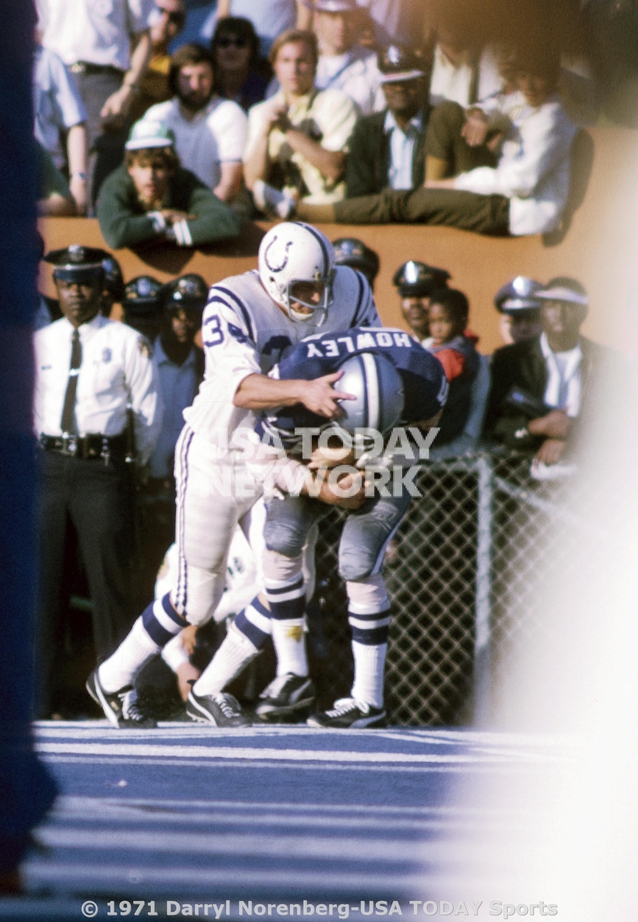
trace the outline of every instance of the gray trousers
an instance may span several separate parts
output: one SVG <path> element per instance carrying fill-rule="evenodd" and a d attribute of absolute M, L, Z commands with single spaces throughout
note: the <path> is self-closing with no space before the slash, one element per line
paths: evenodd
<path fill-rule="evenodd" d="M 405 489 L 400 496 L 375 496 L 367 500 L 359 510 L 349 513 L 341 537 L 339 547 L 339 575 L 346 581 L 360 581 L 381 571 L 385 549 L 407 511 L 411 497 Z M 268 505 L 264 537 L 267 548 L 293 559 L 301 554 L 311 527 L 330 511 L 330 507 L 320 501 L 305 497 L 286 496 L 281 500 L 273 498 Z"/>

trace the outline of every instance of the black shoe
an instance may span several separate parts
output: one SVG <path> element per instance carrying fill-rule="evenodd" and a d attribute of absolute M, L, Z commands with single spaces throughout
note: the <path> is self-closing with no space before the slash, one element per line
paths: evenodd
<path fill-rule="evenodd" d="M 89 676 L 86 683 L 86 689 L 95 702 L 100 705 L 106 717 L 116 728 L 133 729 L 149 729 L 157 727 L 157 721 L 143 713 L 137 701 L 137 694 L 132 686 L 126 686 L 113 693 L 106 692 L 100 682 L 97 668 Z"/>
<path fill-rule="evenodd" d="M 210 723 L 218 727 L 243 727 L 248 726 L 252 723 L 249 718 L 245 716 L 238 701 L 233 695 L 226 693 L 198 696 L 191 689 L 186 702 L 186 713 L 191 720 L 204 723 Z"/>
<path fill-rule="evenodd" d="M 387 723 L 385 710 L 357 701 L 353 698 L 338 699 L 334 704 L 333 708 L 321 713 L 312 716 L 306 721 L 309 726 L 319 728 L 369 728 L 384 727 Z"/>
<path fill-rule="evenodd" d="M 314 685 L 311 678 L 298 676 L 292 673 L 288 673 L 274 679 L 261 694 L 254 713 L 262 720 L 272 722 L 298 719 L 303 716 L 301 712 L 309 710 L 314 703 L 315 697 Z"/>

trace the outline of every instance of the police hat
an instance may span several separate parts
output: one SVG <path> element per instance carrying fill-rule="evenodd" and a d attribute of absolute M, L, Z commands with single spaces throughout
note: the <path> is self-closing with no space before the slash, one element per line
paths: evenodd
<path fill-rule="evenodd" d="M 126 312 L 137 314 L 144 314 L 159 313 L 161 305 L 161 296 L 162 284 L 152 276 L 138 276 L 132 280 L 125 286 L 122 304 Z"/>
<path fill-rule="evenodd" d="M 447 280 L 452 277 L 447 271 L 439 268 L 431 267 L 420 261 L 410 260 L 398 268 L 393 277 L 393 284 L 397 287 L 400 297 L 410 297 L 427 296 L 438 289 L 447 287 Z"/>
<path fill-rule="evenodd" d="M 424 77 L 425 73 L 422 60 L 414 51 L 406 46 L 398 44 L 391 44 L 379 50 L 377 61 L 381 75 L 381 83 L 397 82 L 418 79 Z"/>
<path fill-rule="evenodd" d="M 537 293 L 543 286 L 538 282 L 530 278 L 522 276 L 517 276 L 499 289 L 494 297 L 494 305 L 500 312 L 513 314 L 522 311 L 539 310 L 541 306 Z"/>
<path fill-rule="evenodd" d="M 317 12 L 330 12 L 334 13 L 343 12 L 357 12 L 359 8 L 357 0 L 312 0 L 312 7 Z"/>
<path fill-rule="evenodd" d="M 371 282 L 375 279 L 379 271 L 380 262 L 378 254 L 357 238 L 347 237 L 334 240 L 333 244 L 336 265 L 344 265 L 362 271 Z"/>
<path fill-rule="evenodd" d="M 586 290 L 582 284 L 575 280 L 568 277 L 556 277 L 551 280 L 536 293 L 536 297 L 542 301 L 552 300 L 567 303 L 580 305 L 584 307 L 588 307 L 589 301 Z"/>
<path fill-rule="evenodd" d="M 78 244 L 72 244 L 68 247 L 51 251 L 44 256 L 44 260 L 54 266 L 53 272 L 54 278 L 66 281 L 74 282 L 104 278 L 106 273 L 102 260 L 110 258 L 110 254 L 103 249 L 83 246 Z"/>
<path fill-rule="evenodd" d="M 111 255 L 109 255 L 101 261 L 105 272 L 105 287 L 115 301 L 121 301 L 124 295 L 124 283 L 122 271 L 119 262 Z"/>
<path fill-rule="evenodd" d="M 203 310 L 206 304 L 208 296 L 208 286 L 204 279 L 198 274 L 190 273 L 177 278 L 163 287 L 162 294 L 162 304 L 169 309 L 175 309 L 181 307 Z"/>

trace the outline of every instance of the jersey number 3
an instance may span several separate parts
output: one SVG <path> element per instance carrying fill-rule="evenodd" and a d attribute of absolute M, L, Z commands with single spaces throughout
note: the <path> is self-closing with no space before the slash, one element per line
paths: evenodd
<path fill-rule="evenodd" d="M 219 318 L 217 315 L 212 315 L 206 320 L 205 327 L 205 334 L 207 338 L 203 339 L 203 343 L 205 347 L 212 347 L 221 344 L 224 340 L 224 336 Z"/>

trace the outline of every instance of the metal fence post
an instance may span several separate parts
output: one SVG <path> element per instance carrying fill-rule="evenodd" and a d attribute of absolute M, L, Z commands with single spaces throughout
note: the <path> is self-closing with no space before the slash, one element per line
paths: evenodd
<path fill-rule="evenodd" d="M 491 626 L 492 565 L 493 555 L 493 497 L 494 493 L 492 460 L 490 456 L 480 455 L 475 461 L 478 478 L 477 541 L 476 599 L 474 657 L 474 699 L 473 720 L 474 726 L 483 727 L 489 723 L 491 707 Z"/>

